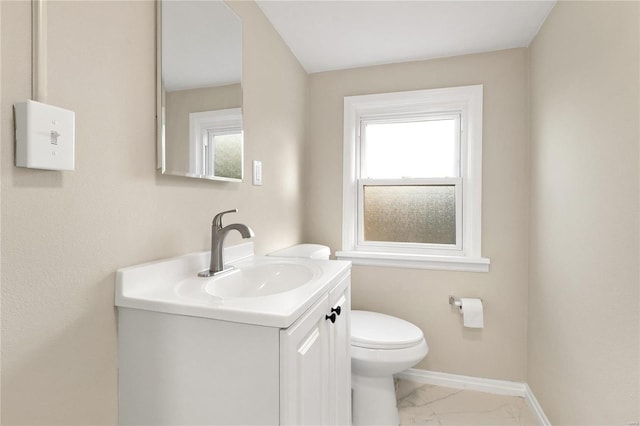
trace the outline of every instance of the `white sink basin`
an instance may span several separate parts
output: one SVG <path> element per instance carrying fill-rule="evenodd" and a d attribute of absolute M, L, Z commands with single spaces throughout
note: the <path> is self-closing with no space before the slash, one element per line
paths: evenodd
<path fill-rule="evenodd" d="M 209 318 L 237 322 L 286 328 L 328 290 L 334 287 L 341 279 L 349 274 L 350 262 L 326 260 L 292 259 L 253 255 L 253 243 L 247 243 L 225 249 L 225 259 L 234 269 L 212 277 L 198 277 L 197 273 L 209 267 L 209 252 L 201 252 L 117 270 L 115 304 L 119 307 Z"/>
<path fill-rule="evenodd" d="M 293 290 L 310 282 L 314 276 L 314 270 L 310 266 L 297 263 L 274 262 L 264 264 L 252 265 L 233 269 L 211 278 L 206 278 L 205 291 L 210 295 L 224 299 L 242 297 L 260 297 Z"/>

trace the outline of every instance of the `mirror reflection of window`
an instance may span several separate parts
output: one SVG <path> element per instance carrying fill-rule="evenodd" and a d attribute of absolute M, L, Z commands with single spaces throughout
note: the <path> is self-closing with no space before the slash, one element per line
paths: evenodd
<path fill-rule="evenodd" d="M 243 159 L 243 141 L 242 116 L 239 108 L 224 110 L 189 113 L 190 133 L 190 161 L 189 174 L 196 176 L 202 176 L 207 178 L 242 179 Z"/>
<path fill-rule="evenodd" d="M 206 176 L 217 176 L 238 179 L 242 179 L 242 128 L 237 128 L 228 130 L 221 132 L 217 132 L 213 129 L 207 129 L 205 145 L 206 152 L 204 156 L 205 162 L 204 168 Z"/>

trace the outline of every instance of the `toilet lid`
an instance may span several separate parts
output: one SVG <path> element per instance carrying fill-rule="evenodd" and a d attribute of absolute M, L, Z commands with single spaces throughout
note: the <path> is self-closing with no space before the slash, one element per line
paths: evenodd
<path fill-rule="evenodd" d="M 374 312 L 353 310 L 351 313 L 351 344 L 359 347 L 375 349 L 397 349 L 406 348 L 418 344 L 423 338 L 423 333 L 417 326 L 404 320 L 391 316 Z"/>

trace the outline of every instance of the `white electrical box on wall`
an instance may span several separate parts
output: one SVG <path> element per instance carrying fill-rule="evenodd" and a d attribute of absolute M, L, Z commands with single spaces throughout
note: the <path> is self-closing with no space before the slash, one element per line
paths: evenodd
<path fill-rule="evenodd" d="M 15 104 L 16 131 L 16 166 L 23 167 L 50 170 L 74 170 L 75 120 L 75 112 L 35 101 L 27 100 L 28 101 Z"/>

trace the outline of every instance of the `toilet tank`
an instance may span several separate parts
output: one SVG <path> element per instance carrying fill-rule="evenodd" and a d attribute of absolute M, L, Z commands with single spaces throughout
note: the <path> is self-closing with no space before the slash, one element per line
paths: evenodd
<path fill-rule="evenodd" d="M 328 260 L 330 256 L 330 250 L 327 246 L 315 244 L 299 244 L 267 254 L 270 256 L 296 258 L 304 258 L 318 260 Z"/>

